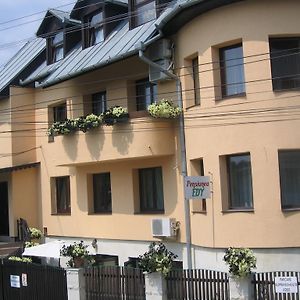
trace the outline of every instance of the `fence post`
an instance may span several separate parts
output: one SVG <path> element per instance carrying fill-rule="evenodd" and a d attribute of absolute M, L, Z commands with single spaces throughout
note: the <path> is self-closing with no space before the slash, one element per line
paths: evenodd
<path fill-rule="evenodd" d="M 247 276 L 242 278 L 235 277 L 230 275 L 229 278 L 230 299 L 231 300 L 247 300 L 254 299 L 254 292 L 253 294 L 254 289 L 251 282 L 252 276 L 250 275 Z"/>
<path fill-rule="evenodd" d="M 70 268 L 66 270 L 67 276 L 68 299 L 73 300 L 86 300 L 85 283 L 84 273 L 84 269 L 76 269 Z"/>
<path fill-rule="evenodd" d="M 145 286 L 146 300 L 167 300 L 167 285 L 166 280 L 161 273 L 157 272 L 153 273 L 149 273 L 145 274 Z"/>

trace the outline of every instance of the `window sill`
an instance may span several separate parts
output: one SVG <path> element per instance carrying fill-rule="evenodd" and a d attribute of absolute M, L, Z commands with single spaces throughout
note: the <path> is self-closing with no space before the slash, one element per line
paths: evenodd
<path fill-rule="evenodd" d="M 232 209 L 222 210 L 222 213 L 226 214 L 227 213 L 254 213 L 254 209 L 253 208 L 247 209 L 238 208 L 236 209 Z"/>
<path fill-rule="evenodd" d="M 206 215 L 207 213 L 207 211 L 192 211 L 192 214 L 201 214 Z"/>
<path fill-rule="evenodd" d="M 186 108 L 187 111 L 196 107 L 201 107 L 201 103 L 197 104 L 194 104 L 187 107 Z"/>
<path fill-rule="evenodd" d="M 282 208 L 282 212 L 287 213 L 292 212 L 296 212 L 300 211 L 300 208 Z"/>
<path fill-rule="evenodd" d="M 134 215 L 147 215 L 156 214 L 154 215 L 161 214 L 165 214 L 165 211 L 144 211 L 142 212 L 135 212 Z"/>
<path fill-rule="evenodd" d="M 220 99 L 216 99 L 216 101 L 229 100 L 227 99 L 236 98 L 244 97 L 244 98 L 246 97 L 246 93 L 239 93 L 241 94 L 226 95 L 222 95 Z"/>
<path fill-rule="evenodd" d="M 51 213 L 51 216 L 71 216 L 71 213 L 69 212 L 65 213 Z"/>
<path fill-rule="evenodd" d="M 293 87 L 295 88 L 290 88 L 274 89 L 273 87 L 273 91 L 276 95 L 276 93 L 279 94 L 293 92 L 298 92 L 300 91 L 300 87 Z"/>
<path fill-rule="evenodd" d="M 91 212 L 87 214 L 89 215 L 112 215 L 112 212 L 110 211 L 106 211 L 108 212 Z"/>

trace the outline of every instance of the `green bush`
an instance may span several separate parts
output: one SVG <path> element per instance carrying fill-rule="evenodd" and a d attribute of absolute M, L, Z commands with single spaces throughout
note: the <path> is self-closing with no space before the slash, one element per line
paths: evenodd
<path fill-rule="evenodd" d="M 253 251 L 247 248 L 237 248 L 229 247 L 225 252 L 224 259 L 225 263 L 229 265 L 229 273 L 237 277 L 244 277 L 251 273 L 251 269 L 256 267 L 256 258 L 253 253 Z"/>
<path fill-rule="evenodd" d="M 26 263 L 32 263 L 32 259 L 31 258 L 21 257 L 14 256 L 10 256 L 8 259 L 8 260 L 21 262 Z"/>
<path fill-rule="evenodd" d="M 177 255 L 168 250 L 164 244 L 160 242 L 152 242 L 149 247 L 149 250 L 145 253 L 144 254 L 139 256 L 139 267 L 145 272 L 151 273 L 156 272 L 161 272 L 165 278 L 171 270 L 172 270 L 173 265 L 173 261 L 177 258 Z"/>

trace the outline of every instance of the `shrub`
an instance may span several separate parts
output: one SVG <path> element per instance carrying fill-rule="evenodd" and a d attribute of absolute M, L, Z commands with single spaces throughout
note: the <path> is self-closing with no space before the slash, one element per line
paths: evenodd
<path fill-rule="evenodd" d="M 87 249 L 88 246 L 83 244 L 83 241 L 79 241 L 81 242 L 74 242 L 73 244 L 66 246 L 68 245 L 63 245 L 60 251 L 61 256 L 70 257 L 70 259 L 67 264 L 69 265 L 67 266 L 73 267 L 75 266 L 75 262 L 76 258 L 89 259 L 89 253 Z"/>
<path fill-rule="evenodd" d="M 21 262 L 26 263 L 32 263 L 32 259 L 31 258 L 21 257 L 14 256 L 10 256 L 8 259 L 8 260 Z"/>
<path fill-rule="evenodd" d="M 253 253 L 253 251 L 247 248 L 237 248 L 229 247 L 225 252 L 224 259 L 225 263 L 229 265 L 229 273 L 237 277 L 244 277 L 251 273 L 251 269 L 256 267 L 256 258 Z"/>
<path fill-rule="evenodd" d="M 40 239 L 42 237 L 42 233 L 41 230 L 38 229 L 33 227 L 31 227 L 29 228 L 30 232 L 30 235 L 31 239 Z"/>
<path fill-rule="evenodd" d="M 139 256 L 139 267 L 145 272 L 151 273 L 154 272 L 158 272 L 162 273 L 165 278 L 171 270 L 173 266 L 173 262 L 177 257 L 178 256 L 168 250 L 164 244 L 160 242 L 156 243 L 157 242 L 152 242 L 149 247 L 149 250 L 145 253 L 143 255 Z"/>

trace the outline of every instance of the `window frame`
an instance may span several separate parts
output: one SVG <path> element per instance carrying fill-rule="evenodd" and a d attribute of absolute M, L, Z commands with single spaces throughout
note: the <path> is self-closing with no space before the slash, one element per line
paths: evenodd
<path fill-rule="evenodd" d="M 91 100 L 92 102 L 92 113 L 96 115 L 99 115 L 104 112 L 107 108 L 107 95 L 106 91 L 103 91 L 99 92 L 92 94 Z M 98 100 L 100 99 L 95 99 L 99 96 L 102 99 Z"/>
<path fill-rule="evenodd" d="M 55 34 L 47 38 L 47 64 L 50 65 L 55 63 L 61 60 L 65 57 L 65 33 L 63 29 L 61 29 Z M 58 59 L 57 58 L 57 54 L 56 54 L 58 49 L 61 49 L 62 51 L 62 57 Z M 57 42 L 54 43 L 55 38 L 60 35 L 61 33 L 62 35 L 62 39 Z"/>
<path fill-rule="evenodd" d="M 62 122 L 66 120 L 67 118 L 67 106 L 66 102 L 65 102 L 58 104 L 51 107 L 52 109 L 52 111 L 53 123 L 58 122 Z M 58 115 L 63 114 L 63 117 L 62 117 Z M 63 111 L 59 111 L 59 110 L 63 108 Z"/>
<path fill-rule="evenodd" d="M 297 206 L 293 207 L 287 206 L 287 204 L 283 205 L 284 196 L 283 185 L 284 187 L 283 180 L 282 172 L 283 168 L 281 158 L 280 156 L 289 153 L 294 153 L 298 152 L 300 157 L 300 149 L 284 149 L 282 150 L 278 150 L 278 165 L 279 173 L 280 189 L 280 193 L 281 207 L 282 211 L 295 211 L 300 210 L 300 186 L 299 189 L 299 198 Z M 299 174 L 300 172 L 300 167 L 299 169 Z"/>
<path fill-rule="evenodd" d="M 53 203 L 52 210 L 52 214 L 55 215 L 71 215 L 71 197 L 70 180 L 70 176 L 58 176 L 56 177 L 52 177 L 52 198 L 53 196 L 52 203 Z M 62 195 L 58 191 L 63 189 L 58 187 L 60 186 L 58 185 L 65 185 L 66 193 L 66 199 L 61 199 Z M 64 204 L 65 208 L 61 208 L 59 204 Z"/>
<path fill-rule="evenodd" d="M 229 211 L 253 211 L 254 209 L 253 188 L 253 180 L 252 171 L 251 156 L 249 152 L 244 152 L 246 153 L 240 153 L 228 155 L 225 156 L 226 162 L 227 185 L 228 201 L 227 206 Z M 233 204 L 232 180 L 231 176 L 230 159 L 236 157 L 241 157 L 243 156 L 247 156 L 249 157 L 250 169 L 250 182 L 251 196 L 250 203 L 251 201 L 251 206 L 247 206 L 245 205 L 241 206 L 237 206 Z M 243 200 L 244 204 L 246 203 L 245 199 L 244 201 Z"/>
<path fill-rule="evenodd" d="M 157 18 L 159 14 L 157 7 L 158 1 L 156 0 L 130 0 L 129 3 L 130 3 L 129 8 L 131 13 L 130 14 L 130 29 L 140 26 L 146 23 L 151 21 L 152 19 L 145 21 L 141 23 L 138 23 L 137 20 L 136 15 L 137 17 L 137 9 L 143 8 L 142 7 L 151 4 L 149 3 L 154 3 L 155 7 L 154 8 L 155 13 L 155 17 L 153 20 Z M 141 3 L 136 3 L 139 2 Z"/>
<path fill-rule="evenodd" d="M 158 92 L 157 91 L 158 87 L 156 83 L 154 83 L 150 82 L 148 78 L 143 78 L 145 79 L 137 80 L 135 84 L 136 86 L 136 111 L 145 111 L 147 110 L 147 106 L 157 101 Z M 147 99 L 148 95 L 147 96 L 147 91 L 148 87 L 150 91 L 150 103 L 147 103 Z M 141 92 L 142 88 L 144 90 Z"/>
<path fill-rule="evenodd" d="M 106 28 L 104 20 L 105 20 L 105 10 L 102 8 L 94 11 L 88 14 L 83 17 L 83 27 L 84 25 L 83 34 L 84 48 L 88 48 L 98 44 L 104 42 L 106 37 Z M 98 14 L 102 14 L 102 20 L 94 25 L 95 26 L 91 26 L 91 24 L 92 18 L 96 16 Z M 95 31 L 98 30 L 102 30 L 103 40 L 96 42 Z M 94 40 L 92 43 L 91 40 L 92 36 L 94 36 Z"/>
<path fill-rule="evenodd" d="M 138 174 L 139 196 L 139 213 L 143 214 L 146 213 L 157 213 L 162 214 L 165 212 L 164 201 L 163 175 L 163 171 L 162 167 L 158 166 L 159 167 L 154 167 L 142 168 L 138 169 Z M 153 198 L 152 200 L 155 207 L 151 208 L 150 209 L 149 204 L 147 208 L 147 201 L 143 192 L 144 190 L 143 185 L 142 187 L 144 180 L 142 178 L 144 172 L 146 172 L 147 171 L 151 171 L 151 175 L 152 179 L 151 185 L 153 186 L 155 185 L 157 180 L 161 180 L 160 185 L 161 189 L 159 192 L 158 189 L 159 187 L 156 186 L 156 189 L 153 189 Z M 160 203 L 158 203 L 158 197 L 161 197 L 162 203 L 161 202 L 162 207 L 159 207 Z M 160 178 L 156 178 L 156 175 L 160 176 Z M 156 170 L 160 173 L 156 174 Z"/>
<path fill-rule="evenodd" d="M 194 91 L 194 97 L 195 105 L 201 105 L 200 86 L 200 81 L 199 64 L 199 60 L 198 56 L 191 60 L 192 68 L 193 87 Z"/>
<path fill-rule="evenodd" d="M 280 91 L 300 89 L 300 55 L 299 53 L 300 49 L 300 37 L 298 36 L 296 37 L 270 37 L 269 40 L 270 57 L 271 69 L 272 83 L 273 91 Z M 293 54 L 297 55 L 296 57 L 297 65 L 295 62 L 291 62 L 291 65 L 296 66 L 299 70 L 296 74 L 292 74 L 284 75 L 280 74 L 279 76 L 272 74 L 280 73 L 284 73 L 285 70 L 279 69 L 280 59 L 288 60 L 289 59 L 291 60 Z M 289 42 L 293 41 L 297 43 L 299 47 L 293 48 L 286 48 L 278 51 L 282 53 L 277 57 L 278 52 L 274 48 L 271 43 L 285 42 Z M 285 60 L 283 64 L 288 64 Z M 286 53 L 292 53 L 292 54 L 285 54 Z M 289 72 L 291 69 L 289 67 Z"/>
<path fill-rule="evenodd" d="M 111 177 L 110 172 L 105 172 L 103 173 L 98 173 L 92 174 L 92 180 L 93 194 L 92 192 L 93 198 L 93 207 L 92 214 L 111 214 L 112 212 L 112 194 L 111 181 Z M 100 203 L 98 204 L 101 204 L 103 199 L 101 194 L 97 195 L 100 197 L 97 197 L 96 193 L 95 184 L 96 180 L 101 180 L 103 183 L 103 179 L 106 180 L 105 178 L 97 178 L 95 177 L 100 177 L 107 176 L 108 174 L 109 184 L 109 189 L 106 191 L 105 191 L 108 195 L 109 193 L 109 203 L 110 207 L 105 209 L 99 209 L 99 211 L 96 207 L 96 202 L 98 199 Z"/>
<path fill-rule="evenodd" d="M 220 75 L 221 91 L 222 99 L 232 97 L 245 96 L 246 94 L 245 73 L 244 66 L 243 43 L 241 42 L 228 46 L 219 48 L 219 59 Z M 238 82 L 228 82 L 228 77 L 226 73 L 229 70 L 235 68 L 233 67 L 238 68 L 239 66 L 242 72 L 242 80 Z M 243 56 L 232 59 L 225 60 L 225 51 L 234 49 L 237 48 L 241 48 L 242 55 Z M 242 91 L 236 93 L 232 92 L 234 93 L 229 92 L 228 87 L 230 88 L 230 86 L 234 86 L 237 90 L 239 85 L 240 86 L 242 87 Z M 226 63 L 227 62 L 235 60 L 239 60 L 241 59 L 242 60 L 242 64 L 236 64 L 227 66 Z M 235 72 L 237 71 L 233 71 L 231 72 Z"/>

